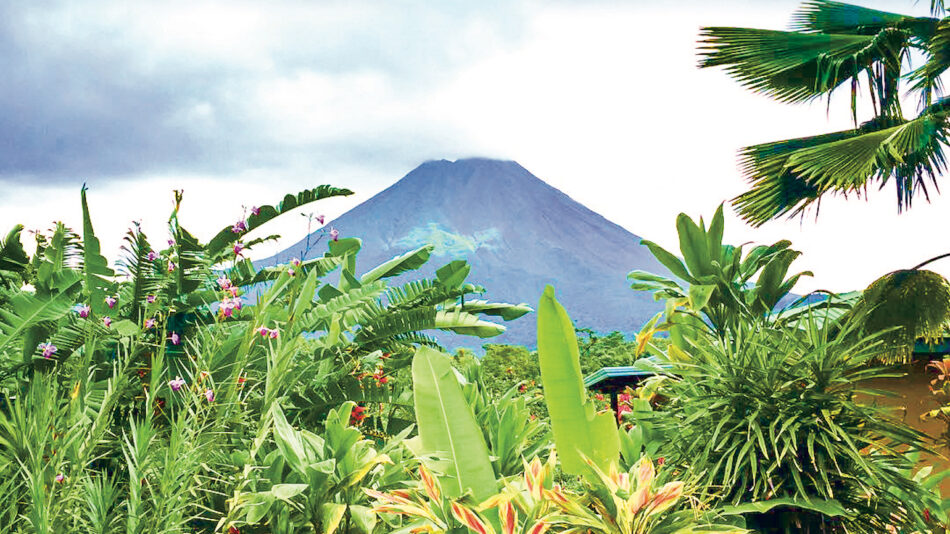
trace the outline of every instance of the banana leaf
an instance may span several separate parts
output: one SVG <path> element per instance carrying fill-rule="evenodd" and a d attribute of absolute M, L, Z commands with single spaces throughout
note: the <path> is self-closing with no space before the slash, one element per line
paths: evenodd
<path fill-rule="evenodd" d="M 619 460 L 620 442 L 616 420 L 611 412 L 597 413 L 583 386 L 576 335 L 570 318 L 565 310 L 555 298 L 553 286 L 547 285 L 538 306 L 538 350 L 545 401 L 549 412 L 557 450 L 563 470 L 569 474 L 595 476 L 585 462 L 584 457 L 588 458 L 598 467 L 607 472 L 611 463 Z"/>
<path fill-rule="evenodd" d="M 426 347 L 421 347 L 416 351 L 412 365 L 415 409 L 419 436 L 410 441 L 410 446 L 416 454 L 435 456 L 444 461 L 440 466 L 442 487 L 449 497 L 456 498 L 470 490 L 478 503 L 497 493 L 498 489 L 485 440 L 472 411 L 463 394 L 447 355 Z"/>

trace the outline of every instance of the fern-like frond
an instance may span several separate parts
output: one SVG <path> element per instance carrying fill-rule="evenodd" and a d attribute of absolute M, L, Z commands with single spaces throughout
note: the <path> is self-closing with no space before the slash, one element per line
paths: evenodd
<path fill-rule="evenodd" d="M 294 195 L 288 194 L 275 206 L 268 205 L 260 206 L 257 214 L 253 214 L 248 217 L 246 223 L 246 230 L 242 232 L 233 232 L 232 225 L 228 225 L 217 233 L 209 242 L 207 248 L 207 254 L 213 263 L 217 263 L 225 258 L 228 254 L 228 250 L 244 233 L 253 231 L 265 223 L 277 217 L 294 209 L 312 202 L 326 198 L 352 195 L 353 191 L 343 188 L 338 188 L 327 185 L 322 185 L 315 188 L 302 191 Z"/>

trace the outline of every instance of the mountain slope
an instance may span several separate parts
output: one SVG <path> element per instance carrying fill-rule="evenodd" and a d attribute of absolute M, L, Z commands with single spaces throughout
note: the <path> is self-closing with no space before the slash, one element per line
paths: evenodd
<path fill-rule="evenodd" d="M 361 273 L 409 249 L 432 242 L 437 248 L 422 272 L 429 274 L 452 259 L 465 258 L 473 265 L 469 281 L 483 285 L 487 290 L 485 297 L 493 301 L 526 302 L 534 308 L 545 284 L 554 284 L 560 299 L 578 325 L 600 331 L 634 332 L 660 308 L 649 294 L 631 291 L 625 277 L 630 270 L 641 269 L 666 275 L 670 274 L 640 243 L 640 238 L 580 204 L 530 173 L 516 162 L 485 159 L 465 159 L 454 161 L 427 161 L 382 192 L 328 223 L 344 236 L 360 237 L 363 242 L 356 269 Z M 504 335 L 484 342 L 535 345 L 535 318 L 533 314 L 505 324 L 509 329 Z M 448 346 L 477 345 L 483 341 L 442 334 L 436 336 Z M 303 240 L 263 264 L 299 256 L 305 245 Z M 319 246 L 309 252 L 308 257 L 321 255 L 324 248 Z M 407 274 L 407 279 L 419 277 L 419 272 Z"/>

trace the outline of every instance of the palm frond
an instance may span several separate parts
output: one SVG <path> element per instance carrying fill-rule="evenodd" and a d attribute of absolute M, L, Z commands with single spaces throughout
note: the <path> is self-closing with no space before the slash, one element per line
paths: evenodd
<path fill-rule="evenodd" d="M 947 167 L 942 150 L 947 141 L 947 104 L 943 101 L 927 109 L 915 120 L 883 119 L 867 122 L 858 129 L 747 147 L 740 151 L 740 167 L 752 185 L 751 189 L 733 200 L 741 216 L 755 226 L 787 214 L 799 215 L 826 193 L 861 193 L 872 180 L 878 180 L 882 187 L 893 177 L 897 189 L 899 210 L 910 207 L 913 197 L 919 193 L 926 196 L 928 182 L 936 184 L 935 178 Z"/>
<path fill-rule="evenodd" d="M 791 32 L 741 28 L 711 27 L 702 29 L 700 39 L 700 68 L 721 66 L 742 85 L 753 91 L 787 103 L 807 102 L 829 93 L 849 80 L 855 85 L 861 73 L 873 74 L 871 89 L 877 92 L 876 99 L 884 104 L 882 110 L 896 104 L 896 78 L 899 74 L 902 51 L 910 35 L 907 31 L 887 27 L 872 35 L 834 34 Z M 887 83 L 872 69 L 877 63 L 888 66 L 883 73 Z"/>
<path fill-rule="evenodd" d="M 810 0 L 803 3 L 799 10 L 792 16 L 791 30 L 805 32 L 831 34 L 873 35 L 886 28 L 896 28 L 908 30 L 923 43 L 927 41 L 936 30 L 939 19 L 930 17 L 915 17 L 867 8 L 860 6 L 828 0 Z"/>

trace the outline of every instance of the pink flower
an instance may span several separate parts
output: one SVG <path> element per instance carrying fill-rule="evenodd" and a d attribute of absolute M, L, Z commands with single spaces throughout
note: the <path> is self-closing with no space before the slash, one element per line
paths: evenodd
<path fill-rule="evenodd" d="M 176 376 L 176 378 L 168 382 L 168 384 L 173 391 L 178 391 L 186 384 L 185 380 L 180 377 L 181 376 Z"/>
<path fill-rule="evenodd" d="M 146 298 L 146 302 L 150 304 L 155 303 L 156 301 L 156 296 L 154 295 L 147 295 Z"/>
<path fill-rule="evenodd" d="M 176 332 L 172 332 L 169 338 L 173 346 L 174 345 L 179 345 L 180 343 L 180 337 L 178 333 Z"/>
<path fill-rule="evenodd" d="M 55 478 L 55 482 L 59 483 L 63 483 L 65 480 L 65 475 L 61 473 L 58 473 Z"/>
<path fill-rule="evenodd" d="M 57 347 L 50 342 L 46 342 L 38 344 L 38 349 L 42 350 L 42 354 L 44 358 L 48 359 L 58 351 Z"/>
<path fill-rule="evenodd" d="M 230 299 L 226 297 L 226 298 L 222 300 L 220 304 L 220 308 L 221 314 L 225 317 L 232 317 L 234 306 Z"/>
<path fill-rule="evenodd" d="M 234 245 L 233 249 L 234 253 L 236 256 L 240 256 L 243 249 L 244 248 L 242 243 L 239 242 Z"/>
<path fill-rule="evenodd" d="M 301 265 L 301 261 L 299 258 L 295 258 L 291 260 L 291 264 L 295 267 L 299 267 Z"/>
<path fill-rule="evenodd" d="M 204 394 L 206 398 L 209 403 L 214 401 L 215 400 L 214 391 L 210 389 L 206 389 L 206 390 Z"/>
<path fill-rule="evenodd" d="M 217 282 L 220 288 L 226 290 L 230 288 L 232 284 L 230 280 L 226 277 L 222 275 L 222 276 L 217 279 Z"/>
<path fill-rule="evenodd" d="M 288 269 L 288 275 L 292 277 L 295 276 L 295 273 L 294 269 Z"/>
<path fill-rule="evenodd" d="M 105 327 L 107 328 L 111 327 L 112 321 L 110 317 L 106 316 L 102 319 Z"/>
<path fill-rule="evenodd" d="M 147 255 L 147 260 L 150 261 L 154 261 L 158 258 L 158 254 L 154 251 L 149 251 Z"/>
<path fill-rule="evenodd" d="M 230 293 L 232 297 L 237 297 L 238 291 L 239 293 L 239 287 L 235 286 L 232 285 L 228 290 Z M 237 308 L 240 309 L 240 306 Z"/>
<path fill-rule="evenodd" d="M 336 228 L 331 228 L 330 233 L 329 231 L 330 238 L 334 241 L 338 241 L 339 236 L 339 232 Z"/>
<path fill-rule="evenodd" d="M 259 215 L 260 211 L 260 208 L 256 206 L 251 207 L 251 209 L 252 215 Z"/>
<path fill-rule="evenodd" d="M 110 309 L 114 308 L 115 304 L 116 304 L 117 300 L 115 297 L 111 296 L 104 298 L 105 303 L 107 304 Z"/>
<path fill-rule="evenodd" d="M 267 328 L 262 326 L 258 329 L 258 333 L 263 337 L 267 337 L 270 333 L 270 330 Z"/>
<path fill-rule="evenodd" d="M 154 318 L 147 318 L 144 324 L 144 328 L 147 329 L 153 329 L 156 323 Z"/>
<path fill-rule="evenodd" d="M 315 218 L 318 223 L 322 225 L 322 223 L 323 225 L 325 220 L 324 215 L 320 215 Z"/>
<path fill-rule="evenodd" d="M 80 318 L 86 318 L 90 315 L 91 311 L 90 306 L 86 305 L 77 305 L 76 310 Z"/>
<path fill-rule="evenodd" d="M 167 244 L 168 242 L 168 246 L 173 246 L 175 243 L 176 242 L 172 239 L 168 239 Z"/>
<path fill-rule="evenodd" d="M 242 220 L 235 222 L 231 229 L 232 233 L 239 234 L 247 231 L 248 227 L 246 221 Z"/>
<path fill-rule="evenodd" d="M 174 271 L 176 267 L 176 265 L 175 263 L 170 261 L 168 265 L 168 272 L 170 273 Z"/>
<path fill-rule="evenodd" d="M 277 339 L 279 334 L 277 329 L 274 329 L 269 331 L 269 335 L 271 339 Z"/>

